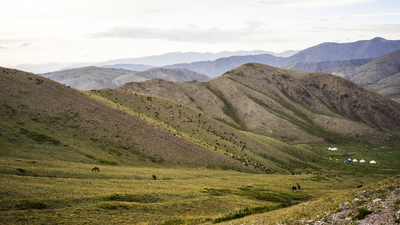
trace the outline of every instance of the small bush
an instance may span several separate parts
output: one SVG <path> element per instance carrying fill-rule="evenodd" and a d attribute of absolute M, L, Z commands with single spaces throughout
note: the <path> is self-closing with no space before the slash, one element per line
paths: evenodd
<path fill-rule="evenodd" d="M 354 218 L 355 219 L 359 220 L 363 219 L 368 215 L 374 212 L 372 211 L 371 211 L 365 208 L 361 208 L 359 209 L 358 209 L 357 213 Z"/>
<path fill-rule="evenodd" d="M 102 203 L 97 204 L 97 207 L 102 209 L 106 209 L 115 210 L 119 208 L 123 208 L 127 209 L 128 207 L 127 205 L 119 203 L 104 202 Z"/>
<path fill-rule="evenodd" d="M 185 224 L 185 221 L 181 219 L 172 219 L 174 220 L 169 220 L 164 222 L 164 223 L 161 224 L 163 225 L 174 225 Z"/>
<path fill-rule="evenodd" d="M 233 192 L 229 189 L 219 189 L 209 188 L 205 188 L 204 187 L 205 191 L 201 191 L 201 192 L 211 194 L 209 195 L 216 196 L 223 196 L 229 194 L 230 194 Z"/>
<path fill-rule="evenodd" d="M 30 209 L 43 209 L 47 208 L 47 205 L 44 203 L 40 201 L 30 200 L 23 200 L 16 204 L 16 207 L 21 210 Z"/>
<path fill-rule="evenodd" d="M 213 224 L 218 223 L 225 221 L 234 220 L 232 219 L 242 218 L 249 215 L 258 214 L 275 210 L 288 207 L 294 205 L 291 203 L 283 203 L 278 205 L 272 206 L 256 207 L 248 209 L 248 208 L 237 211 L 230 214 L 226 216 L 220 217 L 216 219 L 213 220 Z"/>
<path fill-rule="evenodd" d="M 138 195 L 126 194 L 113 194 L 108 197 L 105 198 L 105 200 L 112 201 L 132 202 L 145 203 L 153 203 L 158 202 L 161 200 L 158 198 L 151 194 L 142 194 Z"/>
<path fill-rule="evenodd" d="M 20 132 L 19 133 L 29 138 L 30 138 L 38 143 L 41 143 L 48 142 L 52 144 L 57 145 L 61 143 L 59 140 L 57 140 L 52 137 L 42 134 L 41 134 L 34 132 L 29 131 L 23 128 L 20 128 Z"/>
<path fill-rule="evenodd" d="M 98 159 L 97 159 L 99 163 L 111 165 L 117 165 L 117 163 L 113 161 L 105 160 L 100 158 Z"/>
<path fill-rule="evenodd" d="M 97 159 L 93 156 L 85 154 L 84 156 L 91 159 Z"/>

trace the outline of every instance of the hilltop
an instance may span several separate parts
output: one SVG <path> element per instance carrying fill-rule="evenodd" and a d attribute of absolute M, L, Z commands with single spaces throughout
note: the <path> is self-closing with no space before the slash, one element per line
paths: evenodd
<path fill-rule="evenodd" d="M 344 140 L 352 140 L 369 144 L 386 145 L 399 145 L 400 129 L 400 105 L 376 93 L 364 89 L 356 84 L 334 75 L 319 73 L 313 73 L 280 69 L 262 64 L 250 63 L 231 70 L 219 77 L 203 82 L 182 82 L 174 83 L 162 80 L 153 80 L 137 83 L 127 83 L 117 88 L 126 91 L 145 93 L 157 96 L 168 98 L 197 109 L 212 117 L 238 129 L 274 138 L 287 143 L 321 142 L 325 141 L 340 142 Z"/>
<path fill-rule="evenodd" d="M 315 62 L 337 60 L 359 59 L 366 58 L 374 58 L 391 52 L 400 49 L 400 40 L 387 40 L 381 37 L 377 37 L 370 40 L 362 40 L 354 42 L 346 43 L 331 43 L 333 42 L 324 43 L 305 49 L 294 55 L 283 60 L 282 65 L 287 65 L 299 62 Z"/>
<path fill-rule="evenodd" d="M 206 76 L 186 69 L 175 69 L 151 68 L 144 71 L 133 71 L 125 69 L 115 68 L 109 68 L 95 67 L 87 67 L 53 72 L 42 74 L 43 76 L 66 85 L 82 90 L 98 89 L 105 88 L 114 88 L 124 83 L 131 82 L 145 81 L 150 79 L 161 78 L 172 81 L 182 81 L 195 80 L 204 81 L 210 78 Z"/>

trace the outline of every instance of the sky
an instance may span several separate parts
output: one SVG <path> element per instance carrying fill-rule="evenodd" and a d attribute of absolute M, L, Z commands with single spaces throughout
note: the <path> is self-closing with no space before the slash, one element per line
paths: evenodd
<path fill-rule="evenodd" d="M 132 58 L 162 54 L 172 52 L 207 52 L 264 50 L 278 53 L 288 50 L 300 50 L 326 42 L 344 43 L 381 37 L 390 40 L 400 40 L 400 0 L 394 0 L 196 0 L 67 0 L 0 0 L 1 11 L 0 16 L 0 66 L 13 66 L 21 64 L 42 64 L 52 62 L 62 63 L 75 62 L 99 62 L 113 59 Z"/>

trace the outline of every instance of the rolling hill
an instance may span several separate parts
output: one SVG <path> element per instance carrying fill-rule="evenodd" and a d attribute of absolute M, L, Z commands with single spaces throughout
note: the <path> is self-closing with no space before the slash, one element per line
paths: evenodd
<path fill-rule="evenodd" d="M 347 79 L 353 82 L 370 90 L 377 92 L 394 100 L 400 103 L 400 50 L 397 50 L 388 54 L 378 57 L 366 64 L 358 67 L 347 67 L 331 71 L 333 75 L 334 74 Z"/>
<path fill-rule="evenodd" d="M 46 73 L 43 76 L 66 85 L 82 90 L 98 89 L 103 88 L 114 88 L 122 84 L 127 82 L 142 81 L 151 79 L 160 78 L 172 81 L 180 81 L 195 80 L 204 81 L 210 78 L 206 76 L 186 69 L 172 69 L 154 68 L 143 71 L 133 71 L 124 69 L 93 67 L 86 67 L 82 68 Z"/>
<path fill-rule="evenodd" d="M 159 79 L 146 81 L 138 83 L 127 83 L 117 88 L 125 91 L 145 93 L 157 96 L 168 98 L 197 109 L 212 117 L 240 130 L 246 131 L 270 137 L 288 143 L 320 142 L 327 141 L 338 142 L 351 140 L 368 144 L 389 145 L 399 146 L 400 128 L 400 105 L 376 93 L 364 89 L 356 84 L 334 75 L 287 70 L 277 68 L 261 64 L 249 63 L 231 70 L 219 77 L 203 82 L 184 82 L 174 83 Z"/>
<path fill-rule="evenodd" d="M 168 99 L 143 94 L 131 93 L 118 89 L 105 89 L 82 92 L 37 75 L 12 69 L 0 68 L 1 80 L 0 121 L 1 157 L 17 157 L 35 160 L 45 157 L 49 160 L 64 160 L 72 162 L 124 165 L 167 167 L 173 164 L 192 166 L 206 166 L 210 168 L 230 169 L 253 173 L 292 173 L 296 171 L 311 171 L 319 169 L 311 164 L 311 159 L 319 160 L 319 153 L 313 149 L 301 149 L 276 140 L 249 133 L 243 133 L 208 116 L 203 113 Z"/>

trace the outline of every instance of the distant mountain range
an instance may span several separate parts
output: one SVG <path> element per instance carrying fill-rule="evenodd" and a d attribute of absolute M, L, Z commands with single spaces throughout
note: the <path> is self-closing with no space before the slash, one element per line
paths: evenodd
<path fill-rule="evenodd" d="M 400 50 L 398 50 L 388 54 L 378 57 L 366 64 L 361 66 L 353 67 L 347 67 L 334 70 L 330 71 L 334 74 L 345 78 L 359 85 L 388 97 L 400 103 Z"/>
<path fill-rule="evenodd" d="M 400 40 L 393 41 L 380 38 L 373 38 L 375 39 L 354 42 L 350 43 L 324 43 L 301 51 L 290 57 L 278 57 L 267 54 L 262 55 L 242 56 L 235 56 L 219 59 L 212 61 L 207 61 L 179 64 L 164 66 L 166 68 L 184 68 L 207 75 L 207 76 L 214 77 L 221 75 L 223 72 L 239 66 L 245 63 L 250 63 L 252 62 L 287 68 L 290 65 L 302 62 L 316 62 L 338 60 L 363 59 L 368 58 L 374 58 L 400 49 Z"/>
<path fill-rule="evenodd" d="M 279 53 L 269 52 L 271 51 L 254 50 L 256 51 L 237 51 L 233 52 L 227 51 L 216 53 L 206 52 L 208 53 L 188 52 L 176 52 L 159 55 L 142 57 L 134 58 L 118 59 L 101 62 L 73 63 L 75 62 L 65 63 L 59 63 L 53 62 L 42 64 L 22 64 L 11 67 L 13 68 L 36 73 L 44 73 L 62 70 L 92 66 L 111 68 L 123 68 L 128 64 L 139 64 L 136 66 L 129 66 L 131 67 L 135 67 L 134 71 L 143 71 L 147 69 L 136 69 L 146 65 L 148 68 L 159 67 L 166 65 L 181 63 L 189 63 L 199 61 L 204 61 L 215 60 L 222 57 L 239 56 L 249 55 L 266 54 L 270 54 L 279 57 L 288 57 L 300 51 L 301 50 L 290 50 Z"/>
<path fill-rule="evenodd" d="M 364 58 L 374 58 L 391 52 L 400 49 L 400 40 L 387 40 L 383 38 L 377 37 L 371 40 L 364 40 L 348 43 L 323 43 L 306 49 L 299 52 L 294 55 L 287 58 L 282 61 L 281 65 L 286 65 L 301 62 L 315 62 L 337 60 L 359 59 Z"/>
<path fill-rule="evenodd" d="M 107 88 L 114 88 L 125 83 L 132 82 L 138 82 L 153 79 L 160 78 L 171 81 L 189 81 L 193 80 L 204 81 L 210 78 L 206 76 L 186 69 L 175 69 L 155 68 L 140 72 L 122 69 L 95 67 L 83 67 L 85 68 L 80 68 L 60 71 L 42 74 L 42 76 L 46 77 L 58 82 L 81 90 L 85 90 Z"/>

